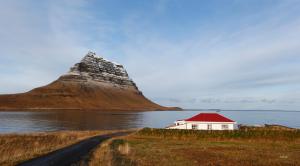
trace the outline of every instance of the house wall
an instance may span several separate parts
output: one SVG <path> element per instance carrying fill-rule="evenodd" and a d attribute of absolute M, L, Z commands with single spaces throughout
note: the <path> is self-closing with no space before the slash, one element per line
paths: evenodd
<path fill-rule="evenodd" d="M 208 130 L 208 125 L 211 125 L 211 130 L 232 130 L 234 129 L 234 123 L 217 123 L 209 122 L 205 123 L 201 122 L 187 122 L 187 129 L 192 129 L 192 125 L 194 124 L 198 126 L 197 127 L 196 129 L 201 130 Z M 228 129 L 223 129 L 222 126 L 223 125 L 228 125 Z"/>
<path fill-rule="evenodd" d="M 224 123 L 216 122 L 185 122 L 185 123 L 180 125 L 169 127 L 169 129 L 193 129 L 192 127 L 193 123 L 195 125 L 197 125 L 197 130 L 208 130 L 208 125 L 211 125 L 211 130 L 234 130 L 234 124 L 236 123 L 228 122 L 222 122 Z M 222 126 L 223 125 L 228 125 L 228 128 L 227 129 L 223 129 Z"/>
<path fill-rule="evenodd" d="M 187 129 L 187 125 L 186 124 L 182 124 L 180 125 L 169 127 L 169 129 Z"/>

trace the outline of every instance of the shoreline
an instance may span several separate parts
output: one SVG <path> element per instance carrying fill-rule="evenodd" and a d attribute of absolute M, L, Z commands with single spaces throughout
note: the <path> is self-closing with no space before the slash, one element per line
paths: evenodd
<path fill-rule="evenodd" d="M 11 135 L 30 135 L 49 134 L 57 133 L 84 132 L 88 132 L 107 131 L 109 132 L 114 131 L 126 131 L 141 130 L 149 127 L 141 127 L 139 128 L 117 129 L 96 129 L 76 130 L 63 130 L 43 131 L 39 131 L 19 132 L 0 132 L 0 136 Z M 278 130 L 276 131 L 283 130 L 289 130 L 289 131 L 293 130 L 295 131 L 300 130 L 300 128 L 291 127 L 283 125 L 277 124 L 256 124 L 252 125 L 244 124 L 239 124 L 237 129 L 231 130 L 227 130 L 229 131 L 223 130 L 215 130 L 213 131 L 220 132 L 224 131 L 226 132 L 246 130 L 266 130 L 264 129 L 271 130 Z M 173 131 L 179 130 L 180 132 L 180 130 L 184 131 L 186 129 L 174 129 L 158 128 L 154 128 L 152 129 L 159 130 L 175 130 Z M 205 132 L 208 130 L 195 130 L 189 129 L 191 130 L 186 130 L 187 132 L 192 131 L 200 131 Z"/>

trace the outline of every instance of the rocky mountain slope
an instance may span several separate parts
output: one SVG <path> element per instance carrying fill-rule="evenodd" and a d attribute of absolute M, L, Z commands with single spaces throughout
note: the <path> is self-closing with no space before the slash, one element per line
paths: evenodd
<path fill-rule="evenodd" d="M 81 62 L 74 65 L 67 74 L 63 75 L 57 80 L 43 87 L 37 88 L 25 93 L 6 95 L 0 95 L 0 109 L 10 110 L 13 109 L 86 109 L 109 110 L 168 110 L 179 109 L 174 107 L 164 107 L 152 102 L 143 95 L 134 82 L 129 77 L 126 71 L 122 65 L 114 63 L 97 56 L 93 52 L 89 52 L 81 61 Z"/>

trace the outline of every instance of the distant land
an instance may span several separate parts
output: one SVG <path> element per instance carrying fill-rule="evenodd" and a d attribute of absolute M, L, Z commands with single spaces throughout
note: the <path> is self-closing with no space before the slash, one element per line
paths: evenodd
<path fill-rule="evenodd" d="M 164 107 L 153 102 L 146 98 L 138 88 L 132 79 L 130 79 L 126 71 L 122 65 L 106 60 L 101 57 L 97 57 L 95 53 L 91 52 L 88 52 L 81 61 L 73 66 L 68 73 L 61 76 L 56 80 L 48 85 L 34 89 L 25 93 L 0 95 L 0 110 L 39 110 L 50 109 L 48 110 L 57 109 L 80 109 L 103 110 L 134 110 L 138 111 L 157 110 L 181 110 L 181 108 L 175 107 Z"/>

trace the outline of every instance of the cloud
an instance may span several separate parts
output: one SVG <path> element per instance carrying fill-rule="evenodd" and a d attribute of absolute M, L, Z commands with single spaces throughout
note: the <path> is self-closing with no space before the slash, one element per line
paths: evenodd
<path fill-rule="evenodd" d="M 82 57 L 90 49 L 107 58 L 122 64 L 126 67 L 130 75 L 145 95 L 161 104 L 174 105 L 190 108 L 263 109 L 297 109 L 300 105 L 300 72 L 300 47 L 300 19 L 298 2 L 282 1 L 270 4 L 263 4 L 252 2 L 247 5 L 242 2 L 225 3 L 226 5 L 193 1 L 184 3 L 179 1 L 133 2 L 126 4 L 78 0 L 74 1 L 50 1 L 38 2 L 30 1 L 6 1 L 1 3 L 0 10 L 0 42 L 0 78 L 0 93 L 22 92 L 38 86 L 46 84 L 54 80 Z"/>
<path fill-rule="evenodd" d="M 1 26 L 0 31 L 1 68 L 3 69 L 0 75 L 3 79 L 1 81 L 1 87 L 0 92 L 3 93 L 23 92 L 29 90 L 34 87 L 44 85 L 54 80 L 62 73 L 67 71 L 70 66 L 81 58 L 80 54 L 84 54 L 87 49 L 84 44 L 84 43 L 79 40 L 81 35 L 76 32 L 71 26 L 76 23 L 70 21 L 71 17 L 81 17 L 84 15 L 80 11 L 76 10 L 76 5 L 80 6 L 81 4 L 72 1 L 72 7 L 65 3 L 53 4 L 44 2 L 22 1 L 7 1 L 1 3 L 1 12 L 0 21 L 3 26 Z"/>
<path fill-rule="evenodd" d="M 127 65 L 138 83 L 148 96 L 161 96 L 165 97 L 172 96 L 179 99 L 198 96 L 202 97 L 211 96 L 215 98 L 228 98 L 233 97 L 242 98 L 246 98 L 250 97 L 257 98 L 249 108 L 264 108 L 270 106 L 265 106 L 257 105 L 258 102 L 265 101 L 273 101 L 272 97 L 283 99 L 284 94 L 289 94 L 299 100 L 299 96 L 290 91 L 294 89 L 299 90 L 299 65 L 300 61 L 299 56 L 299 39 L 300 35 L 299 31 L 300 23 L 297 15 L 291 19 L 292 12 L 295 12 L 295 8 L 291 8 L 291 13 L 287 13 L 289 5 L 281 5 L 276 10 L 269 13 L 265 20 L 256 22 L 245 27 L 237 27 L 238 31 L 219 32 L 217 29 L 198 33 L 193 33 L 193 37 L 178 41 L 169 40 L 158 35 L 148 34 L 144 31 L 139 32 L 135 32 L 134 40 L 124 43 L 123 50 L 128 59 Z M 225 108 L 236 107 L 240 109 L 246 100 L 240 100 L 235 106 L 229 105 L 225 107 L 220 105 Z M 296 107 L 295 105 L 283 106 L 277 105 L 271 108 L 280 108 L 284 107 L 286 109 Z M 194 107 L 205 106 L 212 106 L 208 105 L 194 104 Z M 184 106 L 190 106 L 190 103 L 185 102 Z M 146 65 L 147 69 L 139 70 Z M 156 100 L 159 102 L 168 103 L 162 100 Z M 213 100 L 207 100 L 214 104 Z M 285 13 L 282 15 L 277 12 Z"/>

